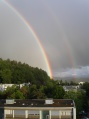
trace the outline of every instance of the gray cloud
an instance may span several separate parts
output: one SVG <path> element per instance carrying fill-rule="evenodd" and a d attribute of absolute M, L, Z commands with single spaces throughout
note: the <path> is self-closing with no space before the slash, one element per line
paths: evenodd
<path fill-rule="evenodd" d="M 70 69 L 72 68 L 67 69 L 63 69 L 65 70 L 60 72 L 61 73 L 57 72 L 56 71 L 56 76 L 59 77 L 65 78 L 66 77 L 72 77 L 79 78 L 83 77 L 81 78 L 85 77 L 85 78 L 89 77 L 89 66 L 85 66 L 85 67 L 76 68 Z"/>

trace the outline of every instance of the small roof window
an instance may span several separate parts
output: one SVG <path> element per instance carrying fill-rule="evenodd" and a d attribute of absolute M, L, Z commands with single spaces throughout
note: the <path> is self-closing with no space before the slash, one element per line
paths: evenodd
<path fill-rule="evenodd" d="M 6 104 L 14 104 L 14 99 L 6 99 Z"/>
<path fill-rule="evenodd" d="M 46 99 L 45 102 L 45 104 L 53 104 L 53 99 Z"/>

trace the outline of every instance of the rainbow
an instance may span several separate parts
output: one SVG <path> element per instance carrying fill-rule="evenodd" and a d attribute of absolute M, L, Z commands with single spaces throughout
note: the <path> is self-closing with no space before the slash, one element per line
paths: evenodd
<path fill-rule="evenodd" d="M 61 28 L 61 34 L 63 38 L 64 42 L 65 40 L 65 45 L 69 56 L 70 58 L 71 65 L 74 67 L 75 65 L 73 54 L 73 50 L 72 50 L 70 42 L 69 42 L 66 34 L 63 28 L 63 26 L 61 22 L 60 20 L 59 22 L 60 18 L 59 20 L 53 11 L 46 3 L 44 0 L 42 0 L 43 4 L 49 13 L 49 15 L 50 13 L 52 17 L 56 24 L 57 24 L 58 28 L 60 28 L 59 31 Z"/>
<path fill-rule="evenodd" d="M 31 25 L 18 11 L 9 3 L 5 0 L 2 0 L 6 6 L 7 6 L 17 15 L 26 26 L 33 36 L 38 44 L 41 51 L 43 55 L 43 57 L 45 61 L 47 69 L 47 72 L 51 79 L 52 79 L 52 72 L 50 64 L 46 53 L 42 45 L 42 43 L 41 43 L 39 38 Z"/>
<path fill-rule="evenodd" d="M 71 44 L 68 40 L 68 38 L 65 31 L 64 32 L 63 26 L 60 20 L 61 19 L 58 19 L 54 12 L 48 5 L 49 4 L 45 4 L 47 3 L 43 0 L 42 1 L 44 6 L 47 11 L 48 13 L 49 11 L 49 13 L 53 19 L 56 24 L 57 24 L 57 25 L 59 29 L 60 27 L 59 32 L 61 28 L 61 34 L 65 43 L 65 44 L 69 58 L 70 58 L 69 61 L 70 59 L 70 63 L 73 69 L 76 67 L 76 61 L 73 54 L 74 54 L 73 50 L 71 46 Z M 77 79 L 75 77 L 74 75 L 74 79 Z M 75 75 L 75 70 L 74 73 Z"/>

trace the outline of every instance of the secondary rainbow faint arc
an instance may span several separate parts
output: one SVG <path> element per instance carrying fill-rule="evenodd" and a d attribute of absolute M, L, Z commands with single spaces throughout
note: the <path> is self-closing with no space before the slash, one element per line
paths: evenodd
<path fill-rule="evenodd" d="M 43 0 L 41 0 L 46 8 L 47 10 L 48 12 L 49 10 L 49 15 L 50 13 L 53 18 L 55 22 L 56 24 L 57 22 L 57 26 L 60 28 L 61 28 L 61 33 L 62 36 L 64 41 L 65 41 L 65 45 L 70 59 L 70 62 L 72 66 L 72 68 L 75 68 L 76 66 L 76 61 L 73 54 L 74 54 L 70 43 L 68 40 L 67 36 L 63 28 L 63 26 L 60 21 L 60 19 L 58 19 L 56 15 L 54 13 L 52 9 L 46 4 L 44 3 L 47 3 Z M 76 79 L 76 78 L 74 75 L 74 79 Z M 75 74 L 75 70 L 74 73 Z M 60 29 L 59 29 L 59 30 L 60 30 Z"/>
<path fill-rule="evenodd" d="M 18 11 L 9 3 L 5 0 L 3 0 L 4 3 L 17 15 L 24 23 L 29 30 L 32 34 L 36 40 L 40 48 L 44 58 L 45 62 L 47 66 L 47 70 L 48 74 L 50 77 L 50 78 L 54 77 L 52 76 L 52 72 L 50 64 L 46 54 L 42 45 L 39 38 L 38 37 L 31 25 Z"/>

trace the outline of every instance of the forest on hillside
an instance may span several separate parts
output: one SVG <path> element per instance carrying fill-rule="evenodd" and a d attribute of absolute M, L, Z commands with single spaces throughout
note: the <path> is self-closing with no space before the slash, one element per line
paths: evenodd
<path fill-rule="evenodd" d="M 44 98 L 55 98 L 59 99 L 64 97 L 63 96 L 65 92 L 62 86 L 60 85 L 59 87 L 59 82 L 51 79 L 50 78 L 45 71 L 36 67 L 37 68 L 34 68 L 30 66 L 27 64 L 15 61 L 10 61 L 9 59 L 7 60 L 0 59 L 0 83 L 3 84 L 11 84 L 9 83 L 15 84 L 14 86 L 6 88 L 8 89 L 4 91 L 5 92 L 0 91 L 0 99 L 12 98 L 21 99 L 30 99 L 28 98 L 32 99 L 37 98 L 37 99 Z M 29 86 L 25 86 L 20 89 L 19 87 L 16 87 L 16 84 L 21 84 L 23 83 L 30 83 L 30 85 Z"/>
<path fill-rule="evenodd" d="M 46 82 L 46 81 L 50 80 L 50 78 L 45 71 L 36 67 L 37 68 L 32 67 L 27 64 L 15 61 L 15 60 L 12 61 L 9 59 L 6 60 L 0 59 L 0 83 L 5 83 L 9 84 L 11 83 L 15 84 L 26 83 L 30 82 L 32 84 L 45 84 Z"/>

